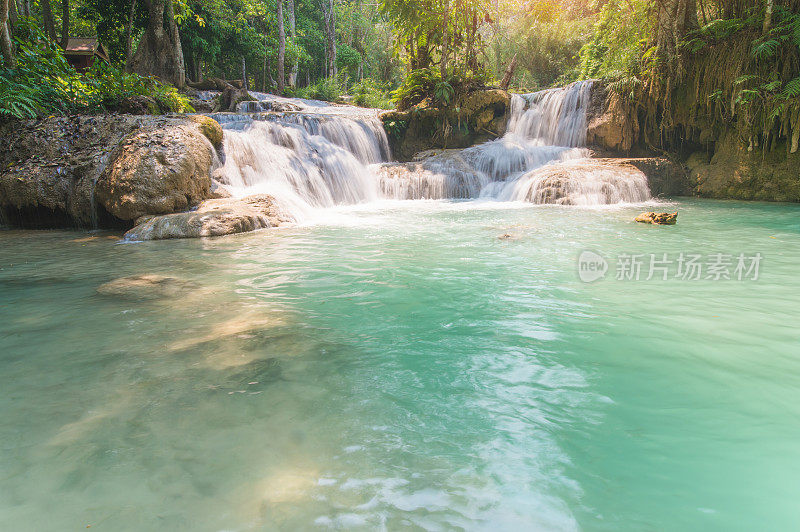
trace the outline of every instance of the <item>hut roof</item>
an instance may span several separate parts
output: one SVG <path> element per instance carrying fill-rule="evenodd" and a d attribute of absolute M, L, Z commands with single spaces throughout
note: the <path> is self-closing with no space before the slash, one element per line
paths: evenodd
<path fill-rule="evenodd" d="M 78 55 L 91 56 L 96 55 L 107 61 L 110 60 L 106 49 L 102 43 L 100 43 L 96 37 L 88 38 L 81 38 L 69 37 L 65 51 L 65 55 Z"/>

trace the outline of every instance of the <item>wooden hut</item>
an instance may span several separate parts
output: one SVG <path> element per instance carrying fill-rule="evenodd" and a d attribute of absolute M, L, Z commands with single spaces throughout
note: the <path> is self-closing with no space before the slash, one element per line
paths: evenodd
<path fill-rule="evenodd" d="M 99 42 L 97 38 L 74 38 L 70 37 L 68 41 L 64 54 L 69 64 L 79 71 L 84 71 L 92 67 L 98 58 L 109 63 L 109 56 L 105 47 Z"/>

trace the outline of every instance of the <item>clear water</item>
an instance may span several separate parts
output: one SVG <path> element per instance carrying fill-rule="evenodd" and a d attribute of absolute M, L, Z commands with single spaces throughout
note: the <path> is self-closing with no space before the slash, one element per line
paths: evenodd
<path fill-rule="evenodd" d="M 324 224 L 214 239 L 122 244 L 100 233 L 0 231 L 0 530 L 160 530 L 449 529 L 490 530 L 791 530 L 800 522 L 800 335 L 798 328 L 800 206 L 687 201 L 663 208 L 681 210 L 677 227 L 653 227 L 630 222 L 641 206 L 592 209 L 493 203 L 404 202 L 334 211 Z M 579 282 L 575 259 L 584 248 L 607 254 L 681 252 L 763 253 L 760 278 L 757 282 L 619 281 Z M 161 300 L 131 300 L 99 295 L 96 288 L 116 277 L 157 273 L 197 283 L 189 292 Z"/>

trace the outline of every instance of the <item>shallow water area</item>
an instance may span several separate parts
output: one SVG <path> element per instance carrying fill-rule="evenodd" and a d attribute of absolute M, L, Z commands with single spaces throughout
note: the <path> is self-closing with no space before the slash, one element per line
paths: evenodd
<path fill-rule="evenodd" d="M 326 210 L 314 224 L 214 239 L 119 244 L 113 236 L 65 231 L 0 231 L 0 400 L 4 421 L 0 428 L 0 529 L 22 530 L 91 528 L 106 530 L 229 530 L 425 528 L 598 530 L 791 529 L 799 520 L 797 477 L 800 473 L 800 374 L 797 265 L 800 261 L 800 206 L 692 200 L 585 208 L 488 201 L 384 201 Z M 625 254 L 683 253 L 763 254 L 758 280 L 615 280 L 614 259 Z M 144 275 L 176 280 L 166 295 L 97 291 L 114 279 Z M 605 279 L 585 284 L 578 277 L 577 259 L 582 251 L 593 250 L 611 262 Z M 659 227 L 633 223 L 635 214 L 652 209 L 680 212 L 677 226 Z"/>

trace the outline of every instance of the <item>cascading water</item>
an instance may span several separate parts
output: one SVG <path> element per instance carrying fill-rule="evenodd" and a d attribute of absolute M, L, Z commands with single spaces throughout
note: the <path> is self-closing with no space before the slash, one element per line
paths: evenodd
<path fill-rule="evenodd" d="M 214 175 L 236 195 L 267 193 L 273 195 L 298 219 L 303 219 L 317 208 L 387 199 L 464 199 L 481 198 L 509 201 L 587 205 L 645 201 L 650 197 L 645 176 L 635 168 L 601 164 L 591 158 L 586 145 L 587 117 L 592 81 L 584 81 L 562 88 L 512 96 L 507 132 L 502 138 L 462 150 L 446 150 L 409 163 L 389 163 L 388 141 L 376 111 L 256 93 L 258 101 L 241 103 L 239 114 L 221 114 L 216 117 L 225 127 L 225 163 Z"/>
<path fill-rule="evenodd" d="M 317 208 L 375 200 L 380 197 L 378 184 L 369 166 L 389 159 L 388 141 L 375 111 L 343 107 L 318 105 L 314 109 L 322 112 L 268 112 L 256 114 L 221 114 L 215 117 L 222 123 L 226 133 L 224 142 L 225 164 L 215 172 L 215 177 L 224 184 L 236 195 L 263 193 L 272 194 L 297 219 L 302 219 Z M 284 107 L 306 108 L 304 101 L 273 97 L 262 104 L 277 102 Z"/>
<path fill-rule="evenodd" d="M 576 82 L 566 88 L 552 89 L 524 95 L 513 95 L 507 132 L 502 138 L 462 150 L 453 150 L 413 163 L 386 166 L 380 173 L 382 192 L 396 199 L 479 197 L 498 200 L 587 205 L 643 201 L 649 198 L 646 176 L 633 167 L 618 168 L 610 165 L 602 165 L 589 158 L 590 152 L 586 149 L 587 111 L 591 93 L 592 81 Z"/>

